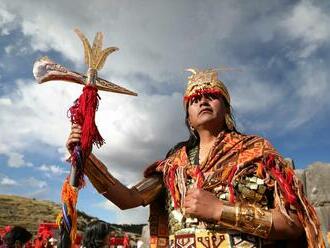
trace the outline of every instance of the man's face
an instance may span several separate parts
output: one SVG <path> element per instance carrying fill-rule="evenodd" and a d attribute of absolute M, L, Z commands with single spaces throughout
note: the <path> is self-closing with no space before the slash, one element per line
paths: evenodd
<path fill-rule="evenodd" d="M 197 130 L 204 129 L 223 128 L 224 124 L 225 116 L 226 111 L 224 102 L 222 98 L 216 95 L 212 94 L 206 94 L 192 98 L 188 104 L 188 108 L 189 122 L 192 127 Z"/>

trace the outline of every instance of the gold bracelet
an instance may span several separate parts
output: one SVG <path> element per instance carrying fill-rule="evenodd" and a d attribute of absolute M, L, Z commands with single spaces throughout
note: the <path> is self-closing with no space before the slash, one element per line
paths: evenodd
<path fill-rule="evenodd" d="M 219 224 L 227 228 L 233 229 L 238 231 L 247 233 L 264 238 L 268 238 L 272 227 L 272 213 L 257 206 L 253 204 L 245 203 L 247 204 L 237 203 L 233 205 L 228 202 L 223 202 L 223 206 Z"/>
<path fill-rule="evenodd" d="M 238 219 L 239 215 L 238 213 L 239 209 L 239 204 L 237 204 L 233 205 L 227 202 L 223 202 L 222 211 L 219 224 L 224 225 L 222 226 L 233 228 L 231 227 L 236 227 L 238 223 Z"/>

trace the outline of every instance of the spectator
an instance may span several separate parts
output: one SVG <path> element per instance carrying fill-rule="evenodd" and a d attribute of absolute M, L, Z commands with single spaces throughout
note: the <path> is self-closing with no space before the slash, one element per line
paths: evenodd
<path fill-rule="evenodd" d="M 116 233 L 113 231 L 111 231 L 110 236 L 110 246 L 108 247 L 112 248 L 115 248 L 116 240 Z"/>
<path fill-rule="evenodd" d="M 32 234 L 24 228 L 19 226 L 14 226 L 10 231 L 5 234 L 4 239 L 4 243 L 3 247 L 10 248 L 20 248 L 32 238 Z"/>
<path fill-rule="evenodd" d="M 109 247 L 110 227 L 108 223 L 101 221 L 97 220 L 90 223 L 89 223 L 86 229 L 83 241 L 83 247 L 86 248 L 94 248 Z"/>
<path fill-rule="evenodd" d="M 50 247 L 55 248 L 57 248 L 57 239 L 56 239 L 52 237 L 48 240 L 48 242 L 50 246 Z"/>

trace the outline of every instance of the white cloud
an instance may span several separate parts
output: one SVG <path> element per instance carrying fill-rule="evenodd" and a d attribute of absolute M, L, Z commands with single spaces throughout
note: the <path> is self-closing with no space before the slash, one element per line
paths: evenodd
<path fill-rule="evenodd" d="M 24 159 L 24 154 L 22 154 L 15 152 L 10 151 L 11 148 L 5 144 L 4 143 L 0 143 L 0 155 L 3 155 L 7 157 L 8 158 L 7 163 L 8 167 L 15 168 L 29 167 L 33 167 L 33 163 L 29 162 L 26 162 Z"/>
<path fill-rule="evenodd" d="M 121 49 L 119 53 L 111 55 L 111 71 L 126 75 L 130 73 L 144 73 L 152 78 L 170 79 L 172 73 L 178 70 L 182 72 L 184 68 L 194 65 L 204 65 L 205 59 L 212 60 L 218 58 L 214 51 L 216 42 L 229 36 L 233 29 L 235 24 L 239 23 L 242 10 L 233 6 L 229 1 L 220 3 L 215 2 L 205 5 L 200 3 L 180 2 L 147 1 L 143 4 L 133 4 L 129 1 L 99 1 L 91 8 L 89 1 L 62 1 L 46 2 L 42 1 L 24 2 L 13 0 L 5 1 L 8 11 L 15 13 L 20 16 L 22 30 L 25 35 L 31 38 L 32 49 L 44 51 L 52 49 L 60 52 L 77 63 L 82 64 L 82 47 L 79 40 L 72 31 L 74 27 L 79 27 L 86 33 L 91 41 L 95 31 L 105 31 L 105 45 L 112 45 L 117 46 Z M 79 5 L 79 13 L 88 13 L 88 15 L 72 15 Z M 190 15 L 193 8 L 194 16 Z M 203 46 L 200 44 L 208 44 L 208 46 Z"/>
<path fill-rule="evenodd" d="M 11 167 L 17 168 L 21 167 L 25 165 L 24 156 L 25 155 L 13 152 L 11 152 L 7 154 L 8 156 L 8 166 Z"/>
<path fill-rule="evenodd" d="M 11 194 L 20 195 L 28 197 L 35 197 L 40 198 L 47 199 L 51 198 L 49 196 L 50 189 L 48 186 L 47 182 L 39 179 L 32 176 L 25 178 L 20 177 L 15 179 L 3 174 L 0 174 L 0 192 L 3 194 Z"/>
<path fill-rule="evenodd" d="M 57 176 L 59 176 L 63 174 L 67 174 L 70 172 L 65 170 L 62 167 L 54 165 L 49 165 L 43 164 L 36 169 L 45 172 L 48 177 Z"/>
<path fill-rule="evenodd" d="M 49 199 L 50 197 L 49 198 L 50 191 L 48 187 L 42 187 L 44 188 L 39 188 L 35 190 L 30 191 L 25 193 L 25 196 L 31 198 L 45 199 Z"/>
<path fill-rule="evenodd" d="M 233 93 L 232 101 L 234 109 L 238 111 L 240 114 L 261 113 L 267 111 L 279 102 L 280 102 L 283 97 L 283 93 L 281 88 L 274 87 L 274 85 L 266 82 L 262 82 L 248 75 L 246 75 L 243 80 L 241 80 L 233 85 Z"/>
<path fill-rule="evenodd" d="M 5 106 L 10 106 L 12 103 L 11 99 L 9 98 L 0 98 L 0 105 Z"/>
<path fill-rule="evenodd" d="M 18 185 L 17 181 L 14 180 L 8 177 L 5 177 L 1 179 L 0 184 L 2 186 L 14 186 Z"/>
<path fill-rule="evenodd" d="M 112 217 L 111 222 L 115 223 L 124 224 L 143 224 L 148 222 L 149 212 L 149 208 L 147 207 L 140 207 L 132 209 L 124 210 L 120 210 L 119 208 L 109 201 L 105 201 L 98 204 L 96 204 L 96 207 L 103 209 L 109 212 L 109 215 L 113 216 Z"/>
<path fill-rule="evenodd" d="M 1 120 L 0 127 L 7 132 L 0 132 L 0 147 L 2 152 L 14 158 L 21 159 L 19 164 L 22 164 L 23 155 L 16 155 L 20 151 L 24 151 L 28 150 L 33 151 L 33 149 L 41 151 L 44 147 L 35 147 L 34 142 L 41 142 L 53 146 L 59 146 L 64 142 L 69 125 L 66 116 L 66 112 L 70 102 L 75 98 L 73 93 L 72 96 L 70 91 L 66 91 L 56 86 L 56 84 L 45 87 L 38 85 L 35 82 L 29 81 L 25 83 L 18 81 L 18 87 L 17 91 L 12 92 L 10 96 L 10 102 L 15 103 L 8 105 L 0 105 Z M 78 94 L 77 90 L 72 89 L 73 92 L 77 92 L 76 97 Z M 70 98 L 68 95 L 71 95 L 71 101 Z"/>
<path fill-rule="evenodd" d="M 26 165 L 28 167 L 34 167 L 34 164 L 31 162 L 27 162 Z"/>
<path fill-rule="evenodd" d="M 314 5 L 312 1 L 300 1 L 293 9 L 291 13 L 283 20 L 282 25 L 287 31 L 287 35 L 293 39 L 300 39 L 304 42 L 304 46 L 300 50 L 298 56 L 301 58 L 305 58 L 309 56 L 318 48 L 325 43 L 329 43 L 330 35 L 329 22 L 330 24 L 330 16 L 320 7 Z"/>
<path fill-rule="evenodd" d="M 296 96 L 294 103 L 289 109 L 290 118 L 286 124 L 287 127 L 291 129 L 301 126 L 314 119 L 323 112 L 326 114 L 329 110 L 330 103 L 328 99 L 328 93 L 330 90 L 329 78 L 330 78 L 326 68 L 329 66 L 323 63 L 314 63 L 311 65 L 305 65 L 303 64 L 299 66 L 297 72 L 292 79 L 292 80 L 300 83 L 294 85 L 294 89 Z"/>
<path fill-rule="evenodd" d="M 30 187 L 40 189 L 46 188 L 47 184 L 47 182 L 42 180 L 40 180 L 34 177 L 29 177 L 29 178 L 22 180 L 22 185 L 24 185 L 26 187 Z"/>
<path fill-rule="evenodd" d="M 0 2 L 0 36 L 4 35 L 8 35 L 13 27 L 13 22 L 15 18 L 15 16 L 11 13 L 6 10 L 2 5 Z"/>
<path fill-rule="evenodd" d="M 13 45 L 9 45 L 4 48 L 4 49 L 7 54 L 9 54 L 13 51 L 15 47 Z"/>

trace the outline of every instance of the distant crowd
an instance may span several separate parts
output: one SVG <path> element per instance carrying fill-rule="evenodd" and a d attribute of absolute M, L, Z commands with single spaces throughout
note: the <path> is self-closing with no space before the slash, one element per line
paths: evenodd
<path fill-rule="evenodd" d="M 134 240 L 126 233 L 122 236 L 119 235 L 112 231 L 108 223 L 96 220 L 89 223 L 83 235 L 78 234 L 72 248 L 108 248 L 137 248 L 146 247 L 141 240 Z M 50 229 L 43 226 L 39 227 L 38 233 L 34 238 L 31 232 L 22 227 L 18 226 L 12 227 L 8 226 L 0 230 L 0 248 L 60 248 L 61 246 L 58 233 L 53 231 Z M 51 224 L 54 225 L 54 223 L 47 223 L 46 227 L 47 227 Z"/>

